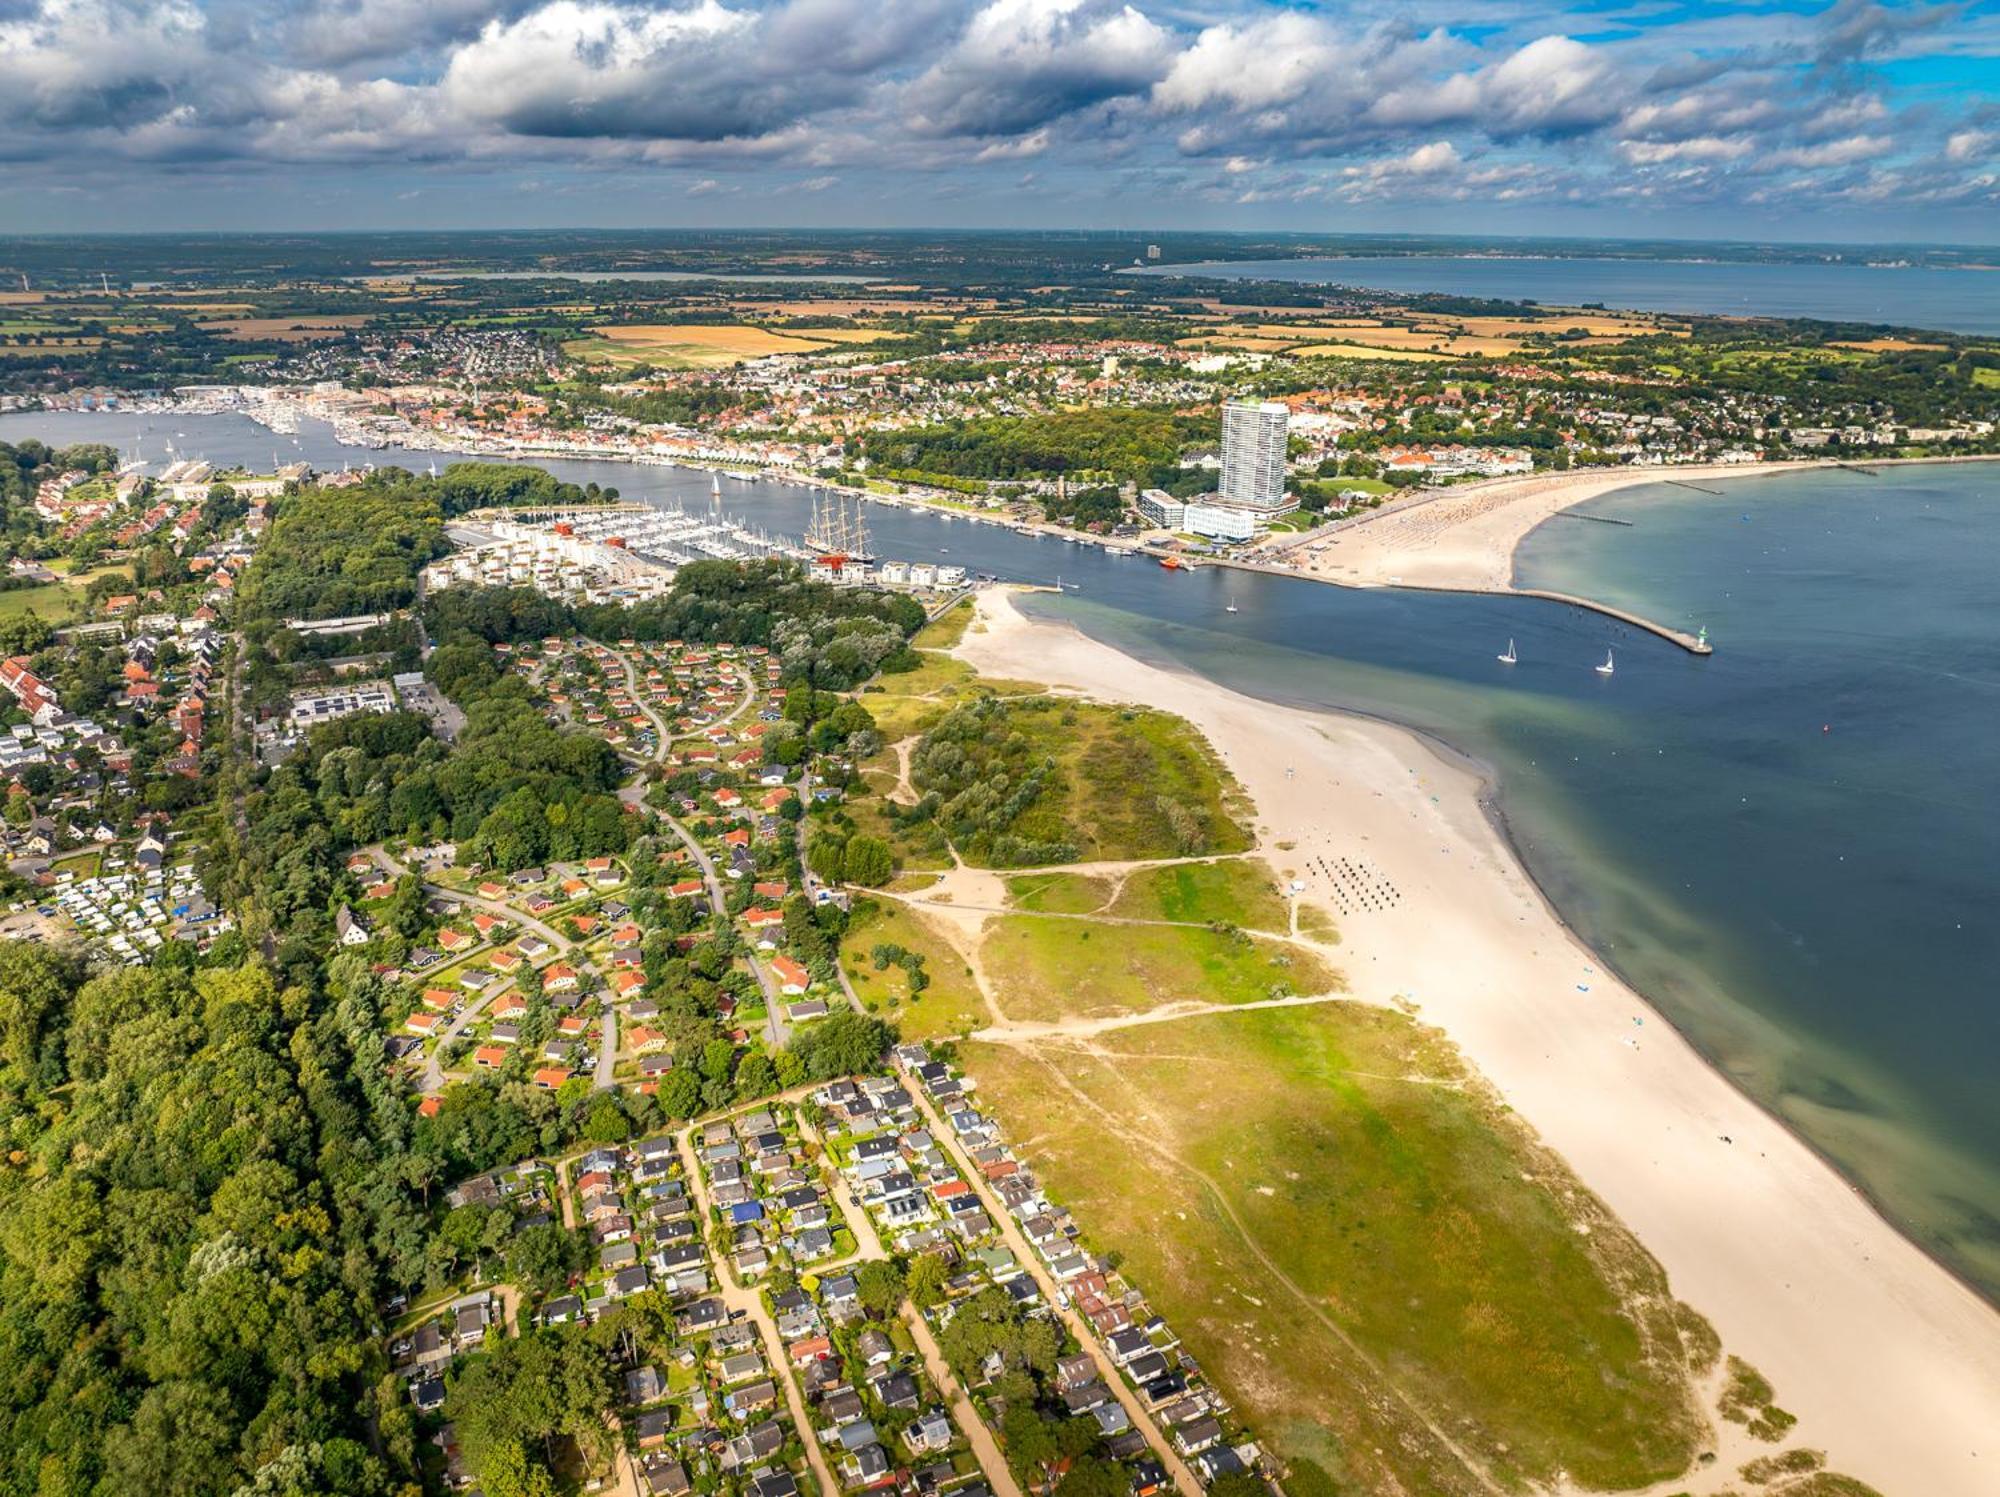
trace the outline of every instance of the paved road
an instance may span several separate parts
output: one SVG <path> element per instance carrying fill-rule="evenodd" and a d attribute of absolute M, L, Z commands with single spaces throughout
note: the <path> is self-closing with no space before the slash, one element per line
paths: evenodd
<path fill-rule="evenodd" d="M 911 1078 L 908 1090 L 930 1125 L 933 1135 L 974 1189 L 1020 1263 L 1035 1279 L 1046 1301 L 1099 1368 L 1100 1375 L 1124 1407 L 1133 1427 L 1142 1433 L 1184 1497 L 1203 1497 L 1204 1488 L 1168 1441 L 1137 1395 L 1130 1389 L 1090 1323 L 1058 1297 L 1057 1286 L 1012 1216 L 991 1190 L 984 1176 L 975 1168 L 923 1089 Z"/>
<path fill-rule="evenodd" d="M 463 1008 L 438 1038 L 429 1054 L 424 1071 L 418 1082 L 418 1091 L 425 1093 L 440 1091 L 446 1082 L 440 1059 L 443 1052 L 492 1002 L 514 990 L 516 984 L 510 981 L 496 989 L 481 995 L 477 1001 Z"/>
<path fill-rule="evenodd" d="M 721 917 L 726 908 L 725 887 L 714 859 L 678 818 L 663 812 L 655 812 L 692 855 L 706 884 L 712 912 Z M 771 1052 L 784 1048 L 789 1038 L 789 1027 L 784 1018 L 784 1000 L 767 968 L 752 955 L 748 961 L 762 992 L 766 1011 L 766 1043 Z M 648 811 L 644 797 L 651 781 L 643 772 L 618 790 L 619 799 L 629 806 Z M 649 704 L 641 703 L 641 710 L 653 723 L 657 732 L 653 761 L 664 761 L 670 736 L 663 721 L 655 714 Z M 617 654 L 635 701 L 639 700 L 638 678 L 632 661 L 621 652 Z M 755 683 L 746 679 L 746 696 L 719 722 L 726 723 L 737 717 L 756 697 Z"/>
<path fill-rule="evenodd" d="M 775 1322 L 764 1306 L 760 1291 L 736 1284 L 728 1262 L 715 1256 L 713 1266 L 720 1297 L 733 1319 L 747 1318 L 757 1327 L 774 1377 L 783 1383 L 792 1420 L 822 1494 L 835 1494 L 842 1491 L 820 1447 L 796 1379 L 790 1374 L 789 1361 Z M 691 1126 L 677 1134 L 677 1146 L 704 1230 L 713 1222 L 713 1207 L 693 1144 Z"/>

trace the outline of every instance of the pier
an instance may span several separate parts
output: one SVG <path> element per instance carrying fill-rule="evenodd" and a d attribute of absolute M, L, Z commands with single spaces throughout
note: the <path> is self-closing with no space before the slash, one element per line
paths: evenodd
<path fill-rule="evenodd" d="M 1585 513 L 1577 510 L 1562 510 L 1555 513 L 1551 518 L 1583 521 L 1632 528 L 1636 522 L 1626 519 Z"/>
<path fill-rule="evenodd" d="M 1581 597 L 1544 589 L 1515 588 L 1506 593 L 1490 594 L 1496 596 L 1525 596 L 1563 603 L 1608 617 L 1642 630 L 1681 647 L 1692 655 L 1705 656 L 1713 654 L 1713 648 L 1700 636 L 1676 629 L 1608 604 Z"/>

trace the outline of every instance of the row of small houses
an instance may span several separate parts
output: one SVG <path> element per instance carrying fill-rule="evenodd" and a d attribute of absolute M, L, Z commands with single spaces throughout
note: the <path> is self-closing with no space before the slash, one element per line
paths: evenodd
<path fill-rule="evenodd" d="M 769 1297 L 777 1331 L 809 1412 L 814 1437 L 847 1489 L 950 1493 L 950 1497 L 991 1497 L 983 1482 L 962 1475 L 945 1456 L 964 1447 L 963 1438 L 913 1356 L 899 1352 L 881 1327 L 867 1324 L 853 1262 L 827 1262 L 853 1250 L 838 1205 L 829 1199 L 820 1170 L 808 1164 L 795 1120 L 782 1109 L 762 1107 L 702 1127 L 695 1140 L 719 1229 L 728 1235 L 736 1278 L 750 1284 L 781 1263 L 799 1271 L 794 1283 Z M 892 1416 L 903 1426 L 892 1439 L 877 1422 Z M 894 1078 L 877 1078 L 895 1089 Z"/>
<path fill-rule="evenodd" d="M 918 1044 L 906 1044 L 894 1051 L 895 1064 L 929 1097 L 965 1155 L 1037 1254 L 1059 1297 L 1088 1322 L 1128 1385 L 1197 1475 L 1207 1482 L 1257 1469 L 1262 1454 L 1164 1320 L 1151 1311 L 1140 1290 L 1083 1244 L 1080 1230 L 1062 1207 L 1049 1201 L 1030 1169 L 1008 1147 L 997 1124 L 973 1104 L 968 1079 Z M 1084 1398 L 1096 1398 L 1086 1411 L 1111 1403 L 1109 1390 L 1088 1390 L 1094 1374 L 1082 1384 Z M 1077 1389 L 1065 1389 L 1066 1399 L 1077 1412 Z"/>

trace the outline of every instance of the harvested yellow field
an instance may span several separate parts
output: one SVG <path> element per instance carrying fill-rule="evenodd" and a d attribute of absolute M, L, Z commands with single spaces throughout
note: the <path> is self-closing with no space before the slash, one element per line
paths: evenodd
<path fill-rule="evenodd" d="M 1845 349 L 1868 352 L 1943 351 L 1946 345 L 1887 337 L 1866 340 L 1836 341 L 1829 346 Z"/>
<path fill-rule="evenodd" d="M 198 324 L 203 330 L 222 333 L 227 341 L 267 341 L 298 342 L 338 338 L 345 330 L 363 325 L 368 319 L 362 316 L 239 318 Z"/>
<path fill-rule="evenodd" d="M 595 330 L 599 337 L 638 350 L 696 350 L 741 358 L 759 357 L 781 353 L 808 353 L 824 347 L 827 341 L 819 338 L 820 330 L 812 330 L 809 336 L 784 335 L 759 327 L 737 324 L 640 324 L 601 327 Z"/>
<path fill-rule="evenodd" d="M 1382 348 L 1343 343 L 1326 343 L 1293 348 L 1291 352 L 1295 355 L 1305 357 L 1329 357 L 1384 361 L 1438 361 L 1448 359 L 1454 355 L 1407 348 Z"/>
<path fill-rule="evenodd" d="M 0 291 L 0 305 L 28 305 L 41 303 L 46 299 L 47 293 L 32 291 Z"/>
<path fill-rule="evenodd" d="M 1189 348 L 1218 349 L 1264 353 L 1276 353 L 1288 350 L 1298 341 L 1296 336 L 1274 338 L 1245 335 L 1216 334 L 1177 340 L 1177 346 Z"/>

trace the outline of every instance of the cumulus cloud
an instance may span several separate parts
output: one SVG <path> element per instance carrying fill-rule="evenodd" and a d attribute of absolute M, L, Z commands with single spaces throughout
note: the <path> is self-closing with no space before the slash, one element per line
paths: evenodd
<path fill-rule="evenodd" d="M 904 91 L 901 101 L 919 133 L 952 136 L 987 136 L 1028 132 L 1083 109 L 1144 90 L 1160 78 L 1170 65 L 1174 46 L 1168 32 L 1132 5 L 1100 0 L 991 0 L 974 14 L 951 50 Z"/>
<path fill-rule="evenodd" d="M 1538 38 L 1495 63 L 1450 77 L 1437 86 L 1408 85 L 1384 96 L 1370 113 L 1377 121 L 1402 127 L 1425 128 L 1447 123 L 1470 124 L 1497 138 L 1537 134 L 1573 134 L 1608 122 L 1620 114 L 1629 89 L 1606 52 L 1563 35 Z"/>
<path fill-rule="evenodd" d="M 383 162 L 531 168 L 562 187 L 562 171 L 671 169 L 669 190 L 805 192 L 896 177 L 935 196 L 1021 190 L 1020 167 L 1030 160 L 1051 202 L 1096 203 L 1108 188 L 1161 201 L 1174 192 L 1222 203 L 1557 198 L 1574 202 L 1786 204 L 1887 202 L 1899 185 L 1917 201 L 1974 206 L 1990 201 L 2000 114 L 1975 101 L 1913 96 L 1885 61 L 1945 50 L 1979 57 L 1985 14 L 1950 4 L 1839 0 L 1818 14 L 1630 12 L 1616 30 L 1565 35 L 1560 13 L 1505 6 L 1335 13 L 1278 0 L 656 0 L 0 0 L 0 159 L 44 189 L 117 174 L 121 160 L 184 171 L 299 163 L 331 173 Z"/>

